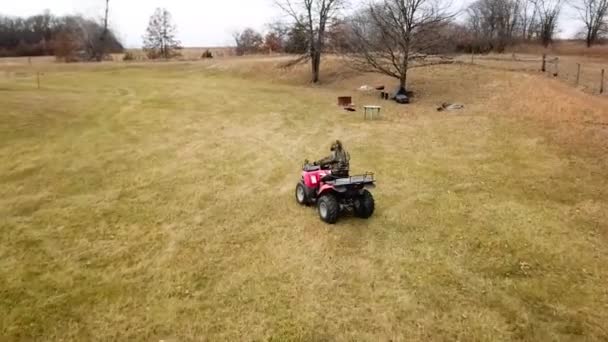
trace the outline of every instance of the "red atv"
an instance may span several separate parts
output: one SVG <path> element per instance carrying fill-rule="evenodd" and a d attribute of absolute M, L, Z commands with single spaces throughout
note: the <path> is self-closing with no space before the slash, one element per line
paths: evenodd
<path fill-rule="evenodd" d="M 320 217 L 325 222 L 331 224 L 335 223 L 338 219 L 339 215 L 342 211 L 352 211 L 355 216 L 366 219 L 372 216 L 375 206 L 374 199 L 371 193 L 367 190 L 375 187 L 374 173 L 368 173 L 340 178 L 332 176 L 328 167 L 316 165 L 312 165 L 306 162 L 303 168 L 301 180 L 296 187 L 295 194 L 297 202 L 302 205 L 311 205 L 315 203 Z"/>

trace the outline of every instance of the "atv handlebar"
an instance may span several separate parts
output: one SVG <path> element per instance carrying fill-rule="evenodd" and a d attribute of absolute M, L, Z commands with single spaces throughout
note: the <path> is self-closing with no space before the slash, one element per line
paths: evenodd
<path fill-rule="evenodd" d="M 315 171 L 323 169 L 321 167 L 315 163 L 313 163 L 305 162 L 302 167 L 302 170 L 305 171 Z"/>
<path fill-rule="evenodd" d="M 305 171 L 326 170 L 330 170 L 331 169 L 331 165 L 329 163 L 325 164 L 321 164 L 316 161 L 312 162 L 313 163 L 310 162 L 306 159 L 303 164 L 302 169 Z"/>

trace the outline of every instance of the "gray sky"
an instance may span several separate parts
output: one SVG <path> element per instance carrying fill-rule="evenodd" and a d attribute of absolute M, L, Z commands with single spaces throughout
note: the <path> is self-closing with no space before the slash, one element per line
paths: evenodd
<path fill-rule="evenodd" d="M 170 11 L 178 28 L 178 36 L 184 46 L 223 46 L 233 44 L 231 33 L 245 27 L 251 27 L 263 31 L 265 23 L 277 18 L 281 18 L 281 14 L 274 4 L 274 0 L 110 0 L 110 21 L 112 26 L 128 47 L 136 47 L 141 45 L 141 38 L 146 28 L 149 17 L 156 7 L 164 7 Z M 0 0 L 0 14 L 24 16 L 36 14 L 48 9 L 55 14 L 82 14 L 89 17 L 102 18 L 104 0 Z M 577 22 L 573 20 L 574 14 L 569 10 L 565 10 L 562 15 L 560 26 L 561 36 L 568 37 L 574 34 L 579 26 Z M 473 0 L 455 0 L 457 7 L 461 8 Z"/>

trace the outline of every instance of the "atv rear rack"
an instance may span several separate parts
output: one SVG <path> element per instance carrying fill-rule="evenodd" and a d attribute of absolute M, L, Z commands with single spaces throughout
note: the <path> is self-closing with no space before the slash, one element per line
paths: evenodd
<path fill-rule="evenodd" d="M 374 173 L 370 172 L 366 172 L 365 174 L 355 175 L 347 177 L 334 179 L 325 183 L 332 184 L 338 186 L 358 184 L 370 184 L 375 182 L 375 177 Z"/>

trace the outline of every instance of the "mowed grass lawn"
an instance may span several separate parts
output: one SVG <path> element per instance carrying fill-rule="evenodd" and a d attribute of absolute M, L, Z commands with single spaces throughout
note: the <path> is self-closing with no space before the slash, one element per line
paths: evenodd
<path fill-rule="evenodd" d="M 541 77 L 457 65 L 415 70 L 410 82 L 418 97 L 413 105 L 397 106 L 354 91 L 364 82 L 380 82 L 378 76 L 328 72 L 328 83 L 314 88 L 267 63 L 253 60 L 250 66 L 223 62 L 176 64 L 42 66 L 42 89 L 36 90 L 28 70 L 13 66 L 0 80 L 0 339 L 13 340 L 274 340 L 399 341 L 403 340 L 532 341 L 565 340 L 605 341 L 608 337 L 608 189 L 606 103 Z M 369 221 L 346 217 L 333 226 L 321 223 L 314 209 L 297 206 L 293 194 L 303 159 L 325 155 L 333 138 L 342 140 L 352 156 L 351 172 L 376 171 L 376 213 Z M 336 95 L 353 94 L 358 105 L 376 102 L 384 106 L 383 120 L 362 122 L 362 112 L 346 113 L 335 107 Z M 433 105 L 450 100 L 466 103 L 462 112 L 437 113 Z"/>

